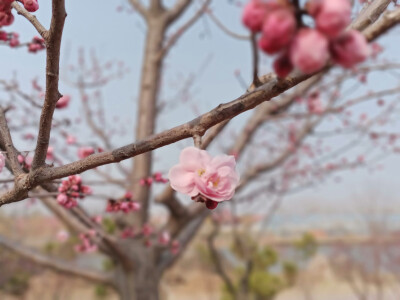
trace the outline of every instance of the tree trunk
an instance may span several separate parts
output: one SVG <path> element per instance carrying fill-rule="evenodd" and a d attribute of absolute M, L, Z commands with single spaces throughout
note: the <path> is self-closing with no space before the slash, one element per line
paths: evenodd
<path fill-rule="evenodd" d="M 153 249 L 146 248 L 144 245 L 140 245 L 141 241 L 136 241 L 132 243 L 127 243 L 123 246 L 129 247 L 127 252 L 133 265 L 129 268 L 125 265 L 121 263 L 116 266 L 116 288 L 121 300 L 159 300 L 159 295 L 160 281 L 161 277 L 156 267 Z"/>
<path fill-rule="evenodd" d="M 159 279 L 156 275 L 154 268 L 144 265 L 148 263 L 143 262 L 144 266 L 138 266 L 139 268 L 137 270 L 129 271 L 121 267 L 117 269 L 117 290 L 120 296 L 120 300 L 159 300 Z"/>
<path fill-rule="evenodd" d="M 162 59 L 159 58 L 159 54 L 162 48 L 165 32 L 165 24 L 160 20 L 154 19 L 149 21 L 148 26 L 148 30 L 142 69 L 138 110 L 137 115 L 136 140 L 140 140 L 153 134 L 155 126 L 157 99 L 159 94 L 162 69 Z M 150 152 L 134 157 L 134 165 L 132 177 L 133 189 L 135 197 L 142 205 L 141 224 L 145 223 L 147 219 L 148 202 L 150 189 L 146 186 L 139 185 L 140 179 L 149 177 L 151 175 L 152 159 L 152 152 Z"/>
<path fill-rule="evenodd" d="M 115 271 L 115 275 L 116 289 L 120 296 L 120 300 L 159 300 L 159 295 L 160 281 L 161 277 L 158 271 L 155 256 L 156 253 L 154 248 L 147 248 L 141 240 L 122 240 L 118 242 L 120 248 L 126 255 L 125 260 L 117 263 Z"/>

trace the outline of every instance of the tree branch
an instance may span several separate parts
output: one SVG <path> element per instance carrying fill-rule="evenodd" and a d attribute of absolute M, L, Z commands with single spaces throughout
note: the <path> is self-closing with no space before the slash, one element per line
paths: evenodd
<path fill-rule="evenodd" d="M 165 56 L 172 47 L 187 30 L 203 15 L 211 1 L 212 0 L 205 0 L 203 4 L 199 10 L 184 24 L 178 29 L 174 35 L 172 35 L 160 52 L 158 55 L 158 59 L 165 57 Z"/>
<path fill-rule="evenodd" d="M 175 4 L 167 13 L 167 24 L 170 24 L 179 18 L 183 13 L 189 6 L 192 2 L 192 0 L 178 0 Z"/>
<path fill-rule="evenodd" d="M 70 262 L 55 258 L 47 256 L 39 252 L 39 251 L 28 248 L 3 236 L 0 236 L 0 244 L 6 248 L 30 260 L 43 266 L 48 267 L 58 272 L 63 273 L 69 275 L 77 276 L 81 278 L 100 283 L 110 285 L 114 285 L 113 278 L 113 274 L 106 274 L 81 268 L 77 266 Z"/>
<path fill-rule="evenodd" d="M 0 131 L 1 141 L 5 148 L 12 172 L 16 178 L 17 177 L 24 172 L 23 171 L 20 164 L 18 160 L 18 154 L 14 146 L 6 118 L 4 109 L 0 107 Z"/>
<path fill-rule="evenodd" d="M 138 12 L 144 17 L 147 17 L 148 12 L 147 11 L 145 7 L 143 5 L 140 0 L 129 0 L 134 9 Z"/>
<path fill-rule="evenodd" d="M 40 23 L 36 17 L 28 12 L 25 8 L 20 5 L 19 5 L 17 1 L 14 1 L 11 5 L 17 12 L 20 15 L 24 16 L 35 28 L 42 37 L 43 38 L 47 41 L 48 36 L 48 32 L 44 26 Z"/>
<path fill-rule="evenodd" d="M 46 70 L 46 87 L 45 98 L 40 120 L 38 138 L 32 165 L 32 169 L 33 171 L 43 166 L 45 162 L 49 141 L 53 116 L 56 104 L 60 97 L 60 94 L 58 89 L 59 79 L 59 68 L 61 43 L 65 19 L 67 15 L 65 9 L 65 0 L 52 0 L 52 16 L 51 23 L 46 42 L 47 51 Z"/>

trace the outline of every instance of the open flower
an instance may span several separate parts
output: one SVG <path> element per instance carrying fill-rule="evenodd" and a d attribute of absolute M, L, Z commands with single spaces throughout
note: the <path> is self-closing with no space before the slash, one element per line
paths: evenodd
<path fill-rule="evenodd" d="M 187 147 L 180 153 L 180 162 L 169 170 L 169 178 L 171 186 L 174 190 L 193 197 L 200 195 L 207 199 L 219 202 L 231 199 L 239 182 L 239 174 L 235 171 L 236 162 L 234 156 L 220 155 L 213 158 L 209 155 L 207 151 L 198 149 L 194 147 Z"/>

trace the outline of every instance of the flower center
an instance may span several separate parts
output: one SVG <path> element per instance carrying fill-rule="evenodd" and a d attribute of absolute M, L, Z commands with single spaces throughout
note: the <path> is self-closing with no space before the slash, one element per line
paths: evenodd
<path fill-rule="evenodd" d="M 216 179 L 212 181 L 213 185 L 213 186 L 215 189 L 218 185 L 220 181 L 221 180 L 217 177 Z"/>
<path fill-rule="evenodd" d="M 205 169 L 201 169 L 197 170 L 197 172 L 200 177 L 205 173 Z"/>

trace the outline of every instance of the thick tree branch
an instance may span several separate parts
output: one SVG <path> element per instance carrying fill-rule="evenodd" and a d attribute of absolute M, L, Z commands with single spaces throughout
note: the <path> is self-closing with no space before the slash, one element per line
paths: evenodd
<path fill-rule="evenodd" d="M 39 251 L 28 248 L 3 236 L 0 236 L 0 245 L 30 260 L 43 266 L 48 267 L 58 272 L 69 275 L 77 276 L 81 278 L 100 283 L 110 285 L 114 285 L 113 278 L 113 274 L 105 274 L 101 272 L 93 271 L 81 268 L 77 266 L 70 262 L 55 258 L 47 256 L 39 252 Z"/>

